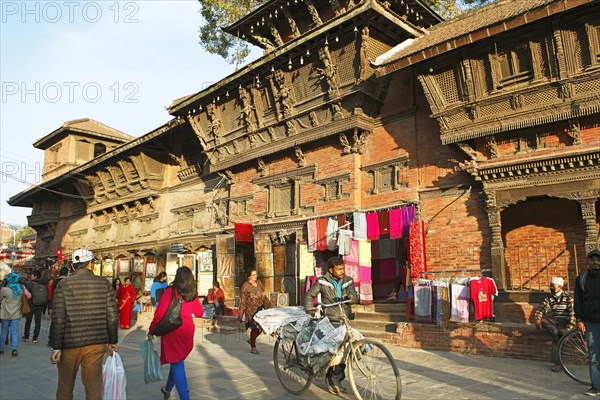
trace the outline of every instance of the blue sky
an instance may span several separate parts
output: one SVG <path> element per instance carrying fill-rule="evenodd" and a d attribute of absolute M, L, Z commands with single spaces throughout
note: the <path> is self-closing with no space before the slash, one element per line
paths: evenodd
<path fill-rule="evenodd" d="M 171 119 L 165 109 L 172 100 L 200 90 L 234 72 L 234 67 L 218 57 L 204 52 L 198 43 L 198 28 L 202 21 L 197 0 L 115 1 L 14 1 L 0 0 L 1 19 L 0 32 L 0 79 L 2 86 L 0 109 L 0 220 L 8 223 L 26 225 L 31 209 L 8 206 L 7 199 L 40 180 L 44 151 L 33 148 L 32 143 L 61 126 L 65 121 L 89 117 L 137 138 Z M 261 53 L 255 49 L 253 59 Z"/>

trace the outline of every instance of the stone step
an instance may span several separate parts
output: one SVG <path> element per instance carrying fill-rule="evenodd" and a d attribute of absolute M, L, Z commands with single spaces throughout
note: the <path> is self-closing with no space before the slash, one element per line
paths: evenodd
<path fill-rule="evenodd" d="M 390 333 L 395 333 L 397 328 L 397 322 L 383 321 L 361 320 L 354 319 L 356 320 L 351 321 L 351 325 L 355 328 L 362 332 L 364 330 L 371 331 L 375 331 L 383 333 L 389 332 Z"/>
<path fill-rule="evenodd" d="M 384 321 L 393 322 L 402 322 L 406 320 L 406 315 L 404 312 L 400 313 L 391 313 L 369 312 L 355 312 L 355 320 L 372 321 L 386 322 Z"/>
<path fill-rule="evenodd" d="M 375 303 L 368 305 L 353 305 L 352 308 L 354 312 L 367 312 L 390 313 L 405 313 L 406 309 L 406 303 Z"/>

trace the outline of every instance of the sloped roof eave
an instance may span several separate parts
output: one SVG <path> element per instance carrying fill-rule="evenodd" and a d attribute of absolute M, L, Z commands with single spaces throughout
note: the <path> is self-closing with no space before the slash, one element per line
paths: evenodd
<path fill-rule="evenodd" d="M 518 12 L 505 18 L 497 19 L 486 24 L 482 22 L 476 24 L 468 21 L 476 21 L 481 15 L 490 14 L 490 9 L 502 7 L 502 11 L 509 12 L 515 3 L 508 0 L 502 0 L 474 10 L 464 15 L 444 22 L 431 28 L 428 35 L 418 38 L 409 46 L 398 50 L 391 49 L 388 53 L 397 52 L 385 58 L 386 62 L 378 64 L 373 62 L 372 64 L 375 69 L 376 76 L 380 77 L 442 54 L 534 22 L 571 9 L 591 3 L 598 0 L 523 0 L 522 7 Z M 458 24 L 471 28 L 450 34 L 452 26 Z M 523 4 L 530 4 L 526 8 Z"/>

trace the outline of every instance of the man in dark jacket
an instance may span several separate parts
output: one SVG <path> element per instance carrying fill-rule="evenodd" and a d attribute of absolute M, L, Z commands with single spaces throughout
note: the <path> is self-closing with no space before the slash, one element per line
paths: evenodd
<path fill-rule="evenodd" d="M 42 278 L 40 270 L 34 270 L 30 276 L 31 280 L 27 283 L 26 287 L 32 295 L 31 299 L 29 301 L 31 311 L 26 317 L 26 321 L 24 331 L 23 341 L 26 342 L 29 340 L 30 331 L 32 320 L 35 316 L 35 326 L 33 334 L 33 343 L 37 343 L 41 327 L 41 323 L 42 313 L 47 304 L 48 300 L 47 281 Z"/>
<path fill-rule="evenodd" d="M 587 257 L 588 270 L 578 276 L 575 283 L 574 300 L 574 306 L 578 329 L 585 334 L 588 344 L 588 352 L 590 363 L 590 375 L 592 387 L 584 394 L 595 397 L 600 397 L 600 250 L 592 250 Z"/>
<path fill-rule="evenodd" d="M 58 386 L 56 399 L 72 399 L 75 381 L 80 363 L 82 366 L 82 380 L 86 393 L 86 399 L 101 399 L 102 375 L 102 364 L 104 353 L 111 355 L 118 350 L 118 312 L 114 292 L 108 280 L 92 274 L 94 257 L 91 251 L 84 249 L 74 251 L 72 258 L 75 273 L 59 283 L 53 296 L 53 308 L 50 332 L 50 345 L 53 350 L 51 358 L 52 364 L 58 364 Z"/>
<path fill-rule="evenodd" d="M 328 260 L 328 273 L 318 278 L 316 284 L 310 288 L 305 297 L 304 304 L 305 309 L 312 315 L 314 315 L 313 299 L 319 294 L 321 294 L 321 303 L 326 304 L 330 304 L 344 300 L 350 299 L 353 305 L 358 303 L 358 296 L 354 287 L 354 283 L 353 279 L 345 275 L 345 266 L 343 260 L 338 257 L 333 257 Z M 347 389 L 341 386 L 341 382 L 345 377 L 345 364 L 340 364 L 331 368 L 327 372 L 327 381 L 329 393 L 338 394 L 347 392 Z M 332 324 L 337 327 L 341 324 L 342 316 L 338 306 L 324 308 L 324 316 L 328 317 Z M 343 304 L 343 311 L 349 319 L 352 313 L 350 304 Z"/>

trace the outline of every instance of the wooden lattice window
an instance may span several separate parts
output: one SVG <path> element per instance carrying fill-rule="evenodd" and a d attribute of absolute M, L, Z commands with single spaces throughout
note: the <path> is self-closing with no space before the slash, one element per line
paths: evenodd
<path fill-rule="evenodd" d="M 436 68 L 433 76 L 438 86 L 444 97 L 445 102 L 448 104 L 452 104 L 461 101 L 461 97 L 459 89 L 460 83 L 457 78 L 457 74 L 454 66 L 450 65 L 440 68 Z"/>
<path fill-rule="evenodd" d="M 495 57 L 496 64 L 498 75 L 497 87 L 503 87 L 503 86 L 530 80 L 533 78 L 531 55 L 529 43 L 523 43 L 513 46 L 509 46 L 504 50 L 499 49 Z"/>

